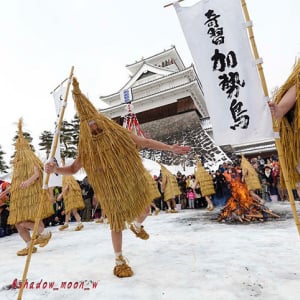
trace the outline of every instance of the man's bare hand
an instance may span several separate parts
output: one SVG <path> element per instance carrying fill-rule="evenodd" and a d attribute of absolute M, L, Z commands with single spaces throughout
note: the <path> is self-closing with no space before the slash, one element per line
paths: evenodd
<path fill-rule="evenodd" d="M 283 113 L 278 105 L 274 102 L 271 101 L 269 102 L 268 103 L 272 117 L 276 120 L 280 119 L 283 115 Z"/>
<path fill-rule="evenodd" d="M 49 174 L 54 173 L 56 173 L 57 165 L 55 162 L 49 162 L 45 164 L 45 172 Z"/>
<path fill-rule="evenodd" d="M 189 146 L 184 146 L 177 144 L 175 144 L 171 146 L 172 150 L 170 150 L 174 153 L 179 154 L 185 154 L 191 151 L 191 147 Z"/>

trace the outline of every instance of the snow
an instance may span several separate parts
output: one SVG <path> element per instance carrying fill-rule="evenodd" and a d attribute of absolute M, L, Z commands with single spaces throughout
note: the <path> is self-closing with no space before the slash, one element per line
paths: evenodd
<path fill-rule="evenodd" d="M 184 168 L 180 165 L 174 166 L 176 165 L 167 165 L 163 164 L 172 174 L 176 175 L 178 171 L 182 174 L 189 175 L 191 175 L 195 173 L 195 167 L 186 167 Z M 144 158 L 142 158 L 142 160 L 144 167 L 148 170 L 151 175 L 157 175 L 157 177 L 160 173 L 160 168 L 161 170 L 160 164 L 152 160 Z"/>
<path fill-rule="evenodd" d="M 152 176 L 155 175 L 159 176 L 160 172 L 160 164 L 152 160 L 144 158 L 142 158 L 142 162 L 144 166 L 149 172 Z M 195 170 L 195 166 L 193 167 L 186 167 L 184 168 L 180 165 L 177 166 L 173 165 L 167 165 L 163 164 L 172 174 L 176 175 L 178 171 L 183 174 L 188 175 L 186 176 L 194 174 Z M 85 170 L 80 170 L 76 175 L 75 173 L 75 178 L 78 180 L 82 180 L 86 175 L 87 174 L 83 171 Z M 66 164 L 68 165 L 72 163 L 74 161 L 71 159 L 69 159 Z"/>
<path fill-rule="evenodd" d="M 123 234 L 123 253 L 135 273 L 133 277 L 120 279 L 113 275 L 114 255 L 111 243 L 109 225 L 85 222 L 83 231 L 74 232 L 75 222 L 65 231 L 59 231 L 57 227 L 51 227 L 52 238 L 47 246 L 32 254 L 29 270 L 27 276 L 29 283 L 34 282 L 34 288 L 25 288 L 22 299 L 27 300 L 56 299 L 89 299 L 174 300 L 180 299 L 245 300 L 249 299 L 292 300 L 299 299 L 300 285 L 299 235 L 288 202 L 273 202 L 266 205 L 281 216 L 280 220 L 270 220 L 261 223 L 241 224 L 231 224 L 219 223 L 215 220 L 221 208 L 217 208 L 211 212 L 204 210 L 182 210 L 177 214 L 169 214 L 162 212 L 157 216 L 150 216 L 144 221 L 145 228 L 150 235 L 150 239 L 146 241 L 136 238 L 130 230 L 125 230 Z M 17 233 L 1 239 L 0 298 L 6 300 L 17 299 L 18 289 L 5 290 L 6 286 L 12 283 L 15 278 L 21 279 L 27 257 L 16 257 L 16 252 L 25 246 Z M 82 280 L 86 289 L 76 288 L 76 284 Z M 61 288 L 63 282 L 69 283 L 71 288 Z M 41 288 L 37 289 L 36 284 L 42 281 Z M 54 288 L 49 287 L 50 282 L 54 282 Z M 93 287 L 91 281 L 99 284 Z M 300 209 L 297 201 L 296 208 Z M 44 283 L 47 287 L 43 288 Z"/>

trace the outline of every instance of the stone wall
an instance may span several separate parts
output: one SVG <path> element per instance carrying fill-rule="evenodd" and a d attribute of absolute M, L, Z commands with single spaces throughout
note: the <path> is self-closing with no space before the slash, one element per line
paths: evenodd
<path fill-rule="evenodd" d="M 163 139 L 173 134 L 178 135 L 182 130 L 186 130 L 194 128 L 198 128 L 200 126 L 200 120 L 198 115 L 195 110 L 190 112 L 188 112 L 169 117 L 142 124 L 140 126 L 147 137 L 150 137 L 154 139 Z"/>

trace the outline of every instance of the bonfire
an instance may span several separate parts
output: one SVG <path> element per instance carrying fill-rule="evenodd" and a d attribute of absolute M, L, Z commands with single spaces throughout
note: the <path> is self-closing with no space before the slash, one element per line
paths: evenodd
<path fill-rule="evenodd" d="M 236 174 L 238 176 L 231 176 L 230 184 L 231 186 L 231 196 L 224 207 L 220 212 L 217 219 L 220 222 L 239 222 L 264 221 L 270 217 L 275 218 L 280 218 L 280 216 L 276 214 L 265 205 L 265 201 L 257 199 L 251 196 L 248 189 L 246 184 L 242 181 L 240 177 Z"/>

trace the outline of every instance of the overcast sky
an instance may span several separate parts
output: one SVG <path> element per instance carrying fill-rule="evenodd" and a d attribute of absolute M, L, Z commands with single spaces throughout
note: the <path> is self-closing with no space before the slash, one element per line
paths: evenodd
<path fill-rule="evenodd" d="M 75 68 L 75 75 L 78 79 L 82 89 L 96 106 L 100 106 L 99 96 L 107 95 L 118 91 L 129 80 L 129 74 L 125 66 L 145 57 L 151 56 L 175 45 L 186 66 L 191 64 L 192 60 L 173 6 L 163 8 L 170 1 L 154 0 L 103 1 L 95 0 L 25 0 L 2 1 L 0 3 L 0 52 L 1 119 L 0 117 L 1 134 L 0 145 L 8 157 L 13 154 L 12 140 L 16 131 L 18 118 L 23 117 L 25 130 L 31 133 L 34 139 L 34 145 L 38 145 L 38 138 L 43 130 L 53 130 L 55 118 L 54 106 L 50 92 L 68 75 L 73 64 Z M 300 43 L 299 36 L 300 20 L 297 14 L 300 10 L 300 0 L 277 1 L 269 0 L 246 0 L 250 16 L 254 24 L 253 30 L 259 54 L 264 60 L 263 66 L 269 90 L 283 83 L 290 72 L 293 64 L 300 51 Z M 66 118 L 70 120 L 74 114 L 73 102 L 70 96 L 66 114 Z M 187 0 L 180 3 L 186 7 L 199 1 Z M 230 0 L 220 0 L 220 4 Z"/>

